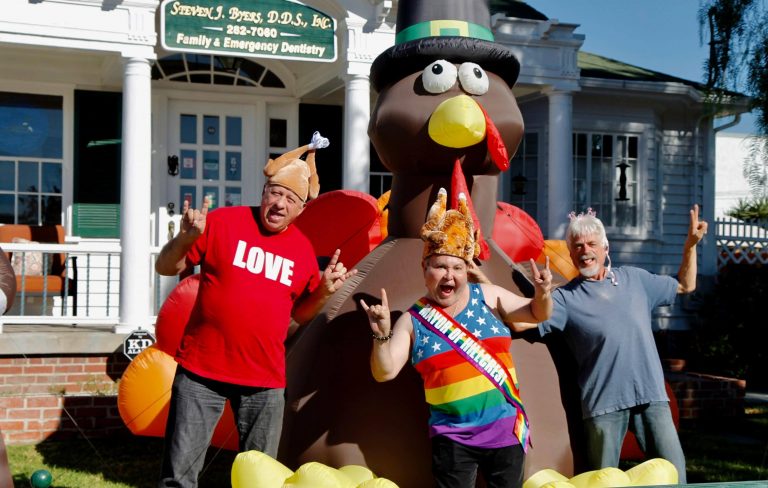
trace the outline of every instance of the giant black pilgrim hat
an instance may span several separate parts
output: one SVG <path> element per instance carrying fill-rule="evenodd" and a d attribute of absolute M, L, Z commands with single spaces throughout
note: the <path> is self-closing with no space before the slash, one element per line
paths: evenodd
<path fill-rule="evenodd" d="M 370 80 L 376 90 L 380 91 L 390 84 L 408 75 L 424 69 L 430 63 L 439 59 L 455 62 L 471 61 L 500 76 L 509 86 L 513 86 L 519 74 L 519 63 L 512 51 L 502 45 L 495 43 L 490 26 L 490 14 L 487 0 L 400 0 L 398 8 L 395 44 L 377 57 L 372 64 Z"/>

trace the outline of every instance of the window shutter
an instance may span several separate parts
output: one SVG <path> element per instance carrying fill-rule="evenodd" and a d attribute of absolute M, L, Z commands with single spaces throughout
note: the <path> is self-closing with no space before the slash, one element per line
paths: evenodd
<path fill-rule="evenodd" d="M 73 234 L 83 237 L 98 238 L 120 238 L 120 208 L 119 204 L 94 204 L 78 203 L 73 205 Z"/>

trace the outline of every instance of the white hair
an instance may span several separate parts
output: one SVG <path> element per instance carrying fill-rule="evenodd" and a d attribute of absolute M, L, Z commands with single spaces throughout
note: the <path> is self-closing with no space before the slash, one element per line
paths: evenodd
<path fill-rule="evenodd" d="M 604 226 L 600 219 L 596 218 L 596 214 L 590 207 L 586 213 L 575 214 L 575 212 L 569 213 L 570 222 L 566 231 L 566 242 L 569 248 L 577 237 L 596 236 L 602 243 L 605 248 L 608 248 L 608 242 Z"/>
<path fill-rule="evenodd" d="M 570 222 L 566 231 L 566 241 L 568 249 L 571 250 L 574 239 L 579 237 L 594 236 L 598 238 L 602 243 L 606 251 L 606 260 L 605 269 L 613 285 L 617 287 L 618 283 L 615 274 L 611 269 L 611 260 L 608 251 L 609 245 L 604 226 L 600 219 L 596 218 L 596 212 L 592 208 L 588 208 L 586 213 L 581 213 L 577 215 L 573 211 L 569 215 Z"/>

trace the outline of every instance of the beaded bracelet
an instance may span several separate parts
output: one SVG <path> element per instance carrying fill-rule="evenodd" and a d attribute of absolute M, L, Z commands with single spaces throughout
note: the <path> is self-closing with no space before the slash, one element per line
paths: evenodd
<path fill-rule="evenodd" d="M 373 339 L 379 342 L 386 342 L 390 340 L 392 338 L 393 334 L 393 329 L 391 329 L 388 335 L 383 337 L 379 336 L 374 333 L 372 333 L 372 335 Z"/>

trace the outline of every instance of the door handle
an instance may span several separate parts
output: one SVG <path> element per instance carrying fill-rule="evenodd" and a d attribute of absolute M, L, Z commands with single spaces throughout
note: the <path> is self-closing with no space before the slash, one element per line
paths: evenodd
<path fill-rule="evenodd" d="M 169 155 L 167 159 L 168 175 L 175 176 L 179 174 L 179 160 L 178 156 L 174 155 Z"/>

